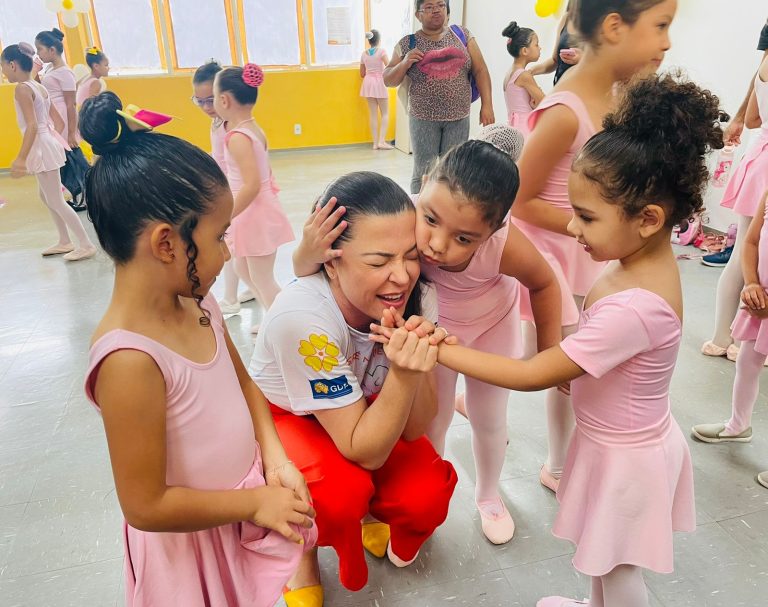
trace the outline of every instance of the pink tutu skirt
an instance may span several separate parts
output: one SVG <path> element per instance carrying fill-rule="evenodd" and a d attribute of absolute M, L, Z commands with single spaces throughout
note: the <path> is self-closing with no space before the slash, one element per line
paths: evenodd
<path fill-rule="evenodd" d="M 365 75 L 362 83 L 359 96 L 367 98 L 375 98 L 379 99 L 388 98 L 388 91 L 383 81 L 383 73 L 379 72 L 370 72 Z"/>
<path fill-rule="evenodd" d="M 254 607 L 272 607 L 280 597 L 283 587 L 294 573 L 304 551 L 313 547 L 317 539 L 317 528 L 296 528 L 305 540 L 304 545 L 295 544 L 276 532 L 248 522 L 243 522 L 190 533 L 160 533 L 139 531 L 124 523 L 126 599 L 126 607 L 146 607 L 177 605 L 187 607 L 205 607 L 211 605 L 246 605 Z M 265 485 L 260 456 L 258 450 L 256 460 L 248 475 L 234 488 L 255 488 Z"/>
<path fill-rule="evenodd" d="M 693 532 L 696 527 L 692 466 L 687 443 L 676 421 L 669 414 L 655 426 L 637 431 L 615 431 L 595 427 L 578 419 L 557 494 L 560 506 L 552 531 L 555 536 L 572 542 L 577 546 L 572 563 L 578 571 L 593 577 L 605 575 L 621 564 L 633 565 L 661 573 L 673 572 L 673 531 Z"/>
<path fill-rule="evenodd" d="M 262 183 L 262 188 L 258 195 L 243 212 L 233 219 L 229 230 L 231 237 L 233 257 L 255 257 L 271 255 L 282 245 L 295 239 L 291 225 L 281 205 L 278 195 L 279 190 L 273 178 L 268 182 Z"/>
<path fill-rule="evenodd" d="M 768 131 L 763 130 L 756 141 L 745 154 L 741 162 L 732 175 L 726 186 L 722 201 L 721 206 L 731 209 L 738 214 L 747 217 L 753 217 L 762 197 L 768 189 Z"/>
<path fill-rule="evenodd" d="M 528 120 L 531 112 L 518 112 L 514 111 L 509 114 L 508 119 L 509 125 L 518 130 L 526 137 L 530 134 L 530 129 L 528 125 Z"/>
<path fill-rule="evenodd" d="M 605 267 L 605 262 L 595 262 L 575 238 L 540 228 L 513 217 L 513 222 L 531 241 L 551 265 L 560 284 L 562 299 L 563 326 L 578 324 L 579 312 L 573 300 L 574 296 L 586 296 L 597 278 Z M 524 290 L 521 306 L 521 316 L 523 320 L 533 321 L 528 292 Z"/>
<path fill-rule="evenodd" d="M 731 327 L 732 337 L 739 341 L 755 341 L 755 350 L 761 354 L 768 356 L 768 324 L 763 320 L 750 315 L 745 309 L 739 309 Z"/>
<path fill-rule="evenodd" d="M 40 130 L 37 134 L 33 143 L 26 161 L 27 170 L 29 174 L 37 174 L 57 170 L 65 164 L 66 160 L 65 150 L 69 150 L 69 147 L 59 134 L 48 131 Z"/>

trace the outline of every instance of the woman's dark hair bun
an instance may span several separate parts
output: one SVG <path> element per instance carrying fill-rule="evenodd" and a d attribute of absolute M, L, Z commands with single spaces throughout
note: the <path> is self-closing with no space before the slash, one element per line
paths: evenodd
<path fill-rule="evenodd" d="M 79 129 L 82 136 L 92 147 L 95 154 L 101 156 L 116 152 L 130 137 L 137 135 L 127 127 L 124 119 L 116 112 L 123 109 L 123 105 L 119 97 L 113 91 L 107 91 L 88 99 L 84 102 L 79 114 Z"/>

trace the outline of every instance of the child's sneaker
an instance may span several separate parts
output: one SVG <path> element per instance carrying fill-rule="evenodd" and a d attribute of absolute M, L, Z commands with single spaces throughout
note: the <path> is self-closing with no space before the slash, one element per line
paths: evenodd
<path fill-rule="evenodd" d="M 730 435 L 724 434 L 726 428 L 724 423 L 716 423 L 714 424 L 701 424 L 697 425 L 692 428 L 692 436 L 698 440 L 703 442 L 712 444 L 724 442 L 750 442 L 752 439 L 752 428 L 750 427 L 738 434 L 734 435 Z"/>
<path fill-rule="evenodd" d="M 766 471 L 758 474 L 756 478 L 757 482 L 761 485 L 766 488 L 768 488 L 768 471 Z"/>
<path fill-rule="evenodd" d="M 727 264 L 731 256 L 734 247 L 730 246 L 723 249 L 722 251 L 708 255 L 703 256 L 701 259 L 701 264 L 712 267 L 722 267 Z"/>

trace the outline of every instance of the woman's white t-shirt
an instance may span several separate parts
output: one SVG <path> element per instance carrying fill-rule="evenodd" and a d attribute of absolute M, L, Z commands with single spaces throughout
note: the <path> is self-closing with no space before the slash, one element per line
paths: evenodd
<path fill-rule="evenodd" d="M 331 291 L 327 278 L 322 271 L 314 275 L 297 279 L 282 290 L 273 303 L 261 325 L 249 368 L 249 373 L 270 402 L 300 416 L 320 410 L 341 408 L 379 393 L 390 365 L 380 344 L 370 341 L 367 333 L 360 332 L 347 325 Z M 433 322 L 437 322 L 437 300 L 434 287 L 422 283 L 422 315 Z"/>

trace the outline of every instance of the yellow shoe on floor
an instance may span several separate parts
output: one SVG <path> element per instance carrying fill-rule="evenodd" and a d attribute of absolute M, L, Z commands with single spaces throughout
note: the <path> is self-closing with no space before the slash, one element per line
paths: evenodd
<path fill-rule="evenodd" d="M 324 594 L 322 585 L 321 584 L 290 590 L 286 587 L 283 592 L 283 597 L 287 607 L 322 607 L 324 602 Z"/>
<path fill-rule="evenodd" d="M 390 538 L 390 529 L 389 525 L 379 522 L 371 522 L 362 524 L 362 542 L 365 549 L 374 556 L 378 558 L 383 558 L 386 554 L 388 545 Z"/>

